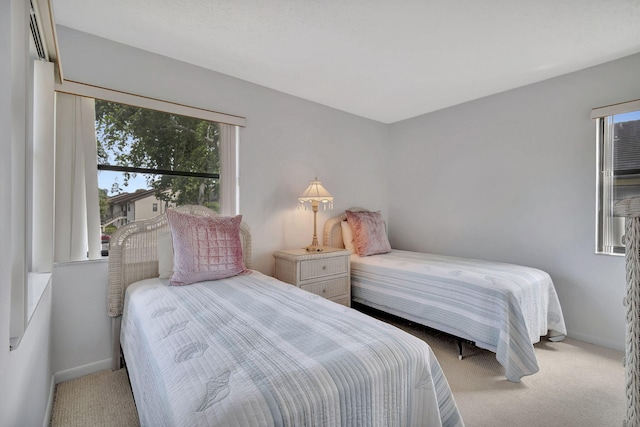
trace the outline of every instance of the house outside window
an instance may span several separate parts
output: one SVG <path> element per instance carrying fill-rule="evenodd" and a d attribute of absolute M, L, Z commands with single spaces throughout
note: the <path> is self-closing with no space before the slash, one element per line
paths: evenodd
<path fill-rule="evenodd" d="M 624 217 L 614 216 L 614 204 L 620 200 L 635 197 L 640 197 L 640 102 L 631 102 L 624 108 L 624 104 L 618 104 L 616 109 L 607 111 L 604 106 L 597 120 L 597 161 L 598 169 L 597 190 L 596 253 L 607 254 L 624 254 L 625 250 L 623 241 L 624 229 Z"/>
<path fill-rule="evenodd" d="M 157 212 L 158 210 L 158 203 L 153 203 L 152 206 L 152 210 L 153 212 Z"/>

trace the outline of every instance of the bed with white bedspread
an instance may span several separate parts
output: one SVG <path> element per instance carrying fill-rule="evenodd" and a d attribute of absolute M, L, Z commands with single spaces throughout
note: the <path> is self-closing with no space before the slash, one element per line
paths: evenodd
<path fill-rule="evenodd" d="M 438 362 L 426 343 L 397 329 L 352 310 L 254 271 L 250 274 L 216 281 L 202 282 L 186 287 L 173 287 L 158 279 L 150 279 L 131 285 L 127 291 L 121 340 L 142 425 L 158 426 L 167 425 L 285 425 L 450 426 L 461 425 L 461 420 Z"/>
<path fill-rule="evenodd" d="M 275 425 L 460 426 L 464 425 L 442 370 L 430 348 L 425 342 L 394 327 L 255 271 L 217 280 L 204 281 L 184 286 L 170 286 L 167 279 L 159 279 L 157 267 L 154 274 L 123 285 L 122 318 L 120 340 L 142 426 L 264 426 Z M 111 239 L 120 247 L 111 253 L 110 275 L 125 277 L 128 264 L 150 263 L 149 256 L 135 256 L 146 245 L 157 246 L 157 237 L 134 238 L 137 233 L 155 233 L 166 228 L 160 218 L 155 224 L 136 228 L 131 241 L 116 235 Z M 243 245 L 250 254 L 250 239 L 243 239 Z M 114 306 L 118 288 L 114 287 L 111 294 Z M 213 215 L 212 211 L 197 211 L 198 215 Z"/>
<path fill-rule="evenodd" d="M 540 342 L 540 337 L 548 335 L 552 340 L 562 340 L 567 333 L 559 300 L 550 276 L 542 270 L 518 265 L 391 249 L 388 253 L 365 256 L 351 255 L 351 280 L 353 301 L 450 334 L 473 342 L 476 346 L 496 353 L 496 359 L 504 367 L 506 379 L 516 382 L 526 375 L 531 375 L 539 370 L 533 344 Z M 346 214 L 328 220 L 325 230 L 325 246 L 344 247 L 341 224 L 346 220 Z"/>

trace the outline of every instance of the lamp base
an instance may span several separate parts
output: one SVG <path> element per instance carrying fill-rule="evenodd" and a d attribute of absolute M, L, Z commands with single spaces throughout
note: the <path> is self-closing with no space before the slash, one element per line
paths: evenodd
<path fill-rule="evenodd" d="M 314 200 L 312 203 L 312 208 L 314 215 L 314 231 L 311 245 L 306 247 L 307 252 L 323 252 L 323 247 L 319 245 L 316 229 L 317 221 L 318 201 Z"/>

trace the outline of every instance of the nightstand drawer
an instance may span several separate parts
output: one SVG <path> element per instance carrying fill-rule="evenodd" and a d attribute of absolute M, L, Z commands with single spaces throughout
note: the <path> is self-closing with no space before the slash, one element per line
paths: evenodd
<path fill-rule="evenodd" d="M 300 266 L 300 280 L 305 280 L 339 274 L 343 274 L 349 272 L 349 257 L 340 256 L 339 257 L 335 257 L 319 259 L 314 259 L 301 261 Z"/>
<path fill-rule="evenodd" d="M 350 280 L 348 276 L 316 283 L 299 286 L 305 290 L 321 296 L 328 299 L 332 299 L 344 295 L 345 299 L 349 300 L 349 294 Z"/>

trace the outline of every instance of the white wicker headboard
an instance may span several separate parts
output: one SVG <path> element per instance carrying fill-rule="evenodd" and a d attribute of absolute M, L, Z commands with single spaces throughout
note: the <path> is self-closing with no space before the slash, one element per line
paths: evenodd
<path fill-rule="evenodd" d="M 168 231 L 169 227 L 166 214 L 162 214 L 154 218 L 130 223 L 120 228 L 112 235 L 110 242 L 108 272 L 108 316 L 115 317 L 122 315 L 125 291 L 128 285 L 137 281 L 159 276 L 158 266 L 157 235 L 159 231 Z M 243 249 L 243 257 L 246 268 L 251 268 L 252 247 L 250 230 L 248 225 L 242 221 L 240 228 L 240 236 Z M 211 217 L 220 216 L 216 212 L 204 206 L 187 205 L 173 208 L 177 211 L 193 215 Z"/>
<path fill-rule="evenodd" d="M 343 248 L 345 247 L 343 242 L 341 222 L 347 219 L 346 212 L 342 214 L 328 219 L 325 224 L 324 233 L 324 237 L 323 246 L 328 247 Z M 353 207 L 346 210 L 358 212 L 359 211 L 369 211 L 363 208 L 357 207 Z"/>

